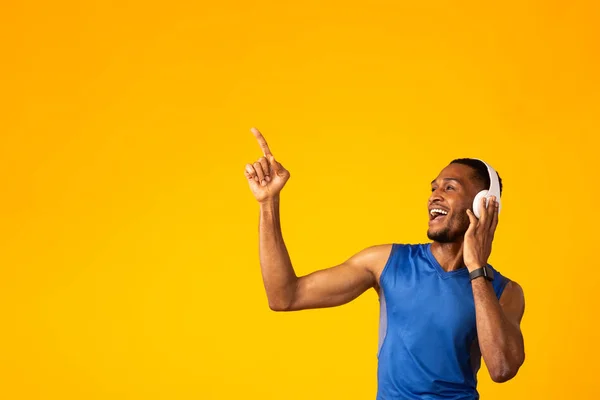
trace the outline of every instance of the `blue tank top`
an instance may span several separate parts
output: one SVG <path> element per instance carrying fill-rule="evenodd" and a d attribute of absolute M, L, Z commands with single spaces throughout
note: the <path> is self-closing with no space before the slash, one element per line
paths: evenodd
<path fill-rule="evenodd" d="M 406 245 L 394 244 L 391 253 L 380 278 L 380 313 L 378 363 L 378 400 L 439 399 L 479 399 L 476 375 L 481 363 L 481 355 L 477 340 L 474 300 L 467 268 L 448 272 L 444 271 L 431 252 L 431 244 Z M 492 283 L 496 295 L 499 299 L 509 279 L 494 270 L 495 277 Z"/>

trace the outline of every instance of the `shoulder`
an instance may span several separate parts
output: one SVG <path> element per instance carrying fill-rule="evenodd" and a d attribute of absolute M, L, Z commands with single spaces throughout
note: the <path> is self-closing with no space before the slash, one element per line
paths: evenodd
<path fill-rule="evenodd" d="M 352 260 L 360 263 L 376 271 L 384 268 L 389 258 L 396 253 L 404 251 L 425 251 L 428 244 L 410 244 L 390 243 L 388 244 L 381 244 L 368 247 L 364 249 L 352 257 Z"/>
<path fill-rule="evenodd" d="M 370 270 L 376 270 L 382 263 L 385 264 L 392 252 L 394 244 L 382 244 L 378 245 L 374 245 L 366 248 L 355 254 L 352 258 L 353 261 L 360 264 L 364 266 Z"/>
<path fill-rule="evenodd" d="M 524 313 L 525 304 L 524 293 L 523 288 L 517 282 L 513 281 L 509 281 L 506 285 L 504 290 L 500 299 L 500 304 L 504 311 L 511 317 L 519 323 Z"/>
<path fill-rule="evenodd" d="M 395 246 L 395 245 L 391 243 L 389 244 L 382 244 L 370 246 L 353 255 L 346 263 L 360 269 L 366 269 L 376 280 L 377 283 L 381 274 L 390 257 Z"/>
<path fill-rule="evenodd" d="M 504 290 L 501 297 L 501 302 L 504 298 L 504 300 L 514 299 L 515 300 L 524 300 L 524 292 L 522 287 L 516 281 L 508 280 Z"/>
<path fill-rule="evenodd" d="M 511 280 L 510 279 L 506 285 L 505 292 L 506 293 L 507 292 L 517 296 L 523 297 L 524 295 L 523 289 L 520 284 L 519 284 L 515 281 Z"/>

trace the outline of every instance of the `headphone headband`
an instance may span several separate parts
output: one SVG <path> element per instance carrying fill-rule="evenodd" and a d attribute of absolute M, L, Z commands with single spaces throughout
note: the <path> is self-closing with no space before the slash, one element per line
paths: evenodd
<path fill-rule="evenodd" d="M 500 199 L 500 185 L 498 175 L 491 165 L 488 164 L 484 161 L 480 159 L 476 159 L 483 163 L 486 166 L 490 180 L 490 185 L 488 189 L 488 193 L 486 197 L 492 196 L 496 196 L 497 199 Z"/>

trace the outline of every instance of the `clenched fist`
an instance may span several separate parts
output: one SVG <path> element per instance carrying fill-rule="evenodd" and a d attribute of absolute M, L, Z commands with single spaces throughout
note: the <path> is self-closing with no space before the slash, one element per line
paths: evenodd
<path fill-rule="evenodd" d="M 270 150 L 266 141 L 262 134 L 256 128 L 252 128 L 251 131 L 256 138 L 262 151 L 264 156 L 260 158 L 252 164 L 246 164 L 245 171 L 245 175 L 248 181 L 251 190 L 257 201 L 261 203 L 277 197 L 291 175 L 280 163 L 276 161 Z"/>

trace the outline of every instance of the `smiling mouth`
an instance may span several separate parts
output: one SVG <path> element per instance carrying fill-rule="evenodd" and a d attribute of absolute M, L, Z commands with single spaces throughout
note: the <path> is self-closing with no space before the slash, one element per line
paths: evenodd
<path fill-rule="evenodd" d="M 447 211 L 440 209 L 431 209 L 429 212 L 430 218 L 430 222 L 435 221 L 440 221 L 444 219 L 448 213 Z"/>

